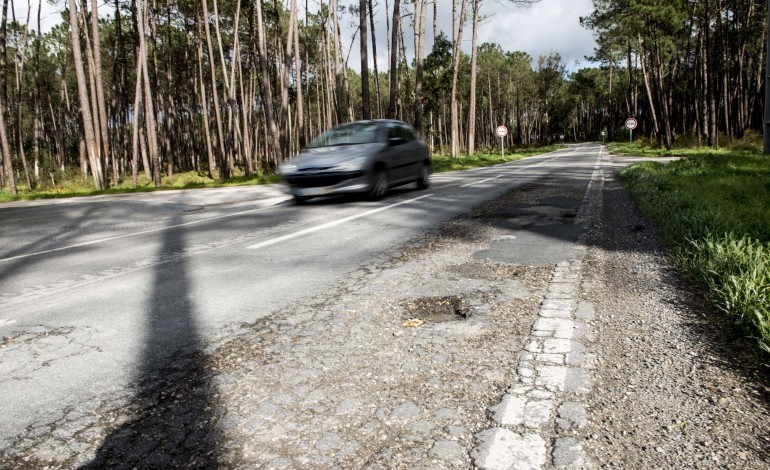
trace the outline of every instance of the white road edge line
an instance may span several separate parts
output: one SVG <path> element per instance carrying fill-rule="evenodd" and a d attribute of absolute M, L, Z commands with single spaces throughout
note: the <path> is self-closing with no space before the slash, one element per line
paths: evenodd
<path fill-rule="evenodd" d="M 274 199 L 281 199 L 281 201 L 273 205 L 210 218 L 198 220 L 180 224 L 137 232 L 89 241 L 52 249 L 10 257 L 4 258 L 0 258 L 0 263 L 20 259 L 72 249 L 106 242 L 136 236 L 163 231 L 176 228 L 198 224 L 221 219 L 249 214 L 266 210 L 284 205 L 288 202 L 284 197 Z"/>
<path fill-rule="evenodd" d="M 267 240 L 247 247 L 247 249 L 257 249 L 272 245 L 301 236 L 307 234 L 319 231 L 339 225 L 360 218 L 364 217 L 393 208 L 399 206 L 410 203 L 433 196 L 433 194 L 429 194 L 418 197 L 375 209 L 369 211 L 344 218 L 306 229 L 279 237 Z"/>
<path fill-rule="evenodd" d="M 504 175 L 500 175 L 471 183 L 459 186 L 462 188 L 470 187 L 479 184 L 496 179 L 501 177 Z"/>

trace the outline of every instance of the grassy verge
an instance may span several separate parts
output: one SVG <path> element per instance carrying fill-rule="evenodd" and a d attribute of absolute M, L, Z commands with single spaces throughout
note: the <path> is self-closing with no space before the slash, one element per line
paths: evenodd
<path fill-rule="evenodd" d="M 63 178 L 55 185 L 41 182 L 38 188 L 32 191 L 19 188 L 18 195 L 13 197 L 7 190 L 0 190 L 0 202 L 85 196 L 96 195 L 147 192 L 166 190 L 222 187 L 274 183 L 280 181 L 279 177 L 275 175 L 260 174 L 250 177 L 239 175 L 232 177 L 226 182 L 216 179 L 209 178 L 206 173 L 194 172 L 177 173 L 171 177 L 163 177 L 161 187 L 155 187 L 151 180 L 142 175 L 139 178 L 139 185 L 134 189 L 130 181 L 101 191 L 96 191 L 90 179 L 84 179 L 80 176 L 71 176 L 67 178 Z"/>
<path fill-rule="evenodd" d="M 561 144 L 541 147 L 516 149 L 512 151 L 506 150 L 504 158 L 499 154 L 475 154 L 471 156 L 464 156 L 453 159 L 447 156 L 435 155 L 432 160 L 432 172 L 437 173 L 451 171 L 470 169 L 480 167 L 490 166 L 517 160 L 531 156 L 554 151 L 564 148 Z"/>
<path fill-rule="evenodd" d="M 612 142 L 607 144 L 608 149 L 612 154 L 630 156 L 653 157 L 687 156 L 698 155 L 729 156 L 735 152 L 758 152 L 762 147 L 762 135 L 752 131 L 746 131 L 744 138 L 730 140 L 723 136 L 720 140 L 720 148 L 714 148 L 701 146 L 690 136 L 680 136 L 671 150 L 656 146 L 655 142 L 643 137 L 638 139 L 632 144 L 625 142 Z"/>
<path fill-rule="evenodd" d="M 101 191 L 96 191 L 91 180 L 86 180 L 76 174 L 62 175 L 54 185 L 41 179 L 37 189 L 31 191 L 20 188 L 17 196 L 13 196 L 6 190 L 0 190 L 0 203 L 12 201 L 56 198 L 155 191 L 163 190 L 205 188 L 275 183 L 282 180 L 279 176 L 271 174 L 262 174 L 251 177 L 236 175 L 226 182 L 209 178 L 205 173 L 195 172 L 176 173 L 173 177 L 163 177 L 161 187 L 155 187 L 150 180 L 141 174 L 137 188 L 133 188 L 130 182 L 124 182 L 117 186 Z M 498 154 L 481 154 L 453 159 L 443 156 L 435 156 L 433 160 L 433 172 L 441 172 L 495 165 L 520 159 L 525 157 L 557 150 L 564 146 L 548 146 L 544 147 L 521 149 L 508 153 L 503 158 Z"/>
<path fill-rule="evenodd" d="M 658 225 L 672 250 L 676 264 L 706 287 L 711 300 L 740 326 L 748 337 L 754 338 L 761 349 L 770 353 L 770 158 L 756 152 L 724 151 L 713 152 L 690 151 L 688 158 L 666 164 L 647 162 L 634 165 L 621 171 L 621 177 L 644 214 Z"/>

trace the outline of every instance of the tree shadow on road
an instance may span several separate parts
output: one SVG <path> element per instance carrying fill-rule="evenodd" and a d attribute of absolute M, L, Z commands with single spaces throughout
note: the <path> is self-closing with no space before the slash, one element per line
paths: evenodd
<path fill-rule="evenodd" d="M 84 468 L 170 468 L 217 467 L 219 434 L 216 423 L 220 409 L 216 404 L 214 387 L 210 382 L 201 338 L 196 323 L 196 314 L 187 257 L 177 255 L 173 261 L 156 265 L 146 309 L 146 318 L 144 347 L 139 356 L 139 367 L 135 381 L 136 393 L 132 404 L 122 411 L 119 420 L 125 420 L 124 424 L 113 430 L 100 447 L 95 458 Z M 163 243 L 158 255 L 162 257 L 183 252 L 185 248 L 184 230 L 179 229 L 163 231 Z"/>

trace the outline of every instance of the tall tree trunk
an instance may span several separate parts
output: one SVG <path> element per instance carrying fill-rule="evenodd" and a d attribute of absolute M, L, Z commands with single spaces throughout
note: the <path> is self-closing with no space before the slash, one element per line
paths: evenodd
<path fill-rule="evenodd" d="M 102 156 L 104 168 L 106 169 L 108 165 L 109 154 L 109 142 L 107 122 L 108 118 L 104 91 L 103 80 L 101 50 L 101 44 L 99 31 L 98 8 L 98 0 L 91 0 L 92 8 L 92 16 L 91 20 L 92 26 L 92 40 L 94 64 L 94 79 L 96 83 L 96 98 L 99 117 L 98 121 L 101 138 Z M 105 177 L 105 184 L 107 183 L 106 174 Z M 117 184 L 117 180 L 113 183 Z"/>
<path fill-rule="evenodd" d="M 304 102 L 302 87 L 302 70 L 300 61 L 299 38 L 296 0 L 292 0 L 291 7 L 294 11 L 294 25 L 293 30 L 294 36 L 293 40 L 294 50 L 295 74 L 296 91 L 297 95 L 296 99 L 297 104 L 298 141 L 299 148 L 304 148 L 306 144 L 306 140 Z"/>
<path fill-rule="evenodd" d="M 274 118 L 273 107 L 273 100 L 267 58 L 265 31 L 263 19 L 261 2 L 256 2 L 257 24 L 259 56 L 259 61 L 262 78 L 262 103 L 269 135 L 266 136 L 269 143 L 268 147 L 272 153 L 276 162 L 285 155 L 284 149 L 282 149 L 279 137 L 279 132 Z"/>
<path fill-rule="evenodd" d="M 705 43 L 704 52 L 705 56 L 704 67 L 704 78 L 706 86 L 708 109 L 708 145 L 715 148 L 718 144 L 718 140 L 716 124 L 717 120 L 716 95 L 714 88 L 715 78 L 714 80 L 713 54 L 711 40 L 711 27 L 710 0 L 705 0 L 704 7 L 704 25 Z"/>
<path fill-rule="evenodd" d="M 394 0 L 392 19 L 392 33 L 390 51 L 390 77 L 389 100 L 388 117 L 395 120 L 397 116 L 397 77 L 398 73 L 397 64 L 398 42 L 399 41 L 397 25 L 400 23 L 400 0 Z"/>
<path fill-rule="evenodd" d="M 421 136 L 423 132 L 423 83 L 425 35 L 427 14 L 427 0 L 416 0 L 415 5 L 415 59 L 416 70 L 415 71 L 415 118 L 414 120 L 415 128 Z"/>
<path fill-rule="evenodd" d="M 368 8 L 371 31 L 372 49 L 373 59 L 374 78 L 377 102 L 377 118 L 382 118 L 381 102 L 382 98 L 381 97 L 380 85 L 378 67 L 377 63 L 376 40 L 374 16 L 372 5 L 372 0 L 368 0 Z"/>
<path fill-rule="evenodd" d="M 16 50 L 17 57 L 15 62 L 16 80 L 16 91 L 15 95 L 16 101 L 16 121 L 15 126 L 18 133 L 18 138 L 19 158 L 22 163 L 22 167 L 27 187 L 31 191 L 33 188 L 31 178 L 24 148 L 23 109 L 23 93 L 24 75 L 28 37 L 29 28 L 26 27 L 22 36 L 21 43 L 17 45 Z M 27 19 L 29 18 L 31 10 L 31 1 L 28 5 Z M 15 13 L 12 20 L 16 23 Z"/>
<path fill-rule="evenodd" d="M 646 60 L 644 56 L 642 56 L 640 61 L 645 85 L 654 126 L 654 133 L 656 140 L 660 140 L 660 129 L 656 110 L 656 106 L 653 98 L 653 94 L 649 76 L 648 69 L 645 64 Z M 644 54 L 644 49 L 642 36 L 640 34 L 638 38 L 640 49 L 640 54 Z"/>
<path fill-rule="evenodd" d="M 296 9 L 290 9 L 289 28 L 286 37 L 286 45 L 283 56 L 283 64 L 281 68 L 281 110 L 280 123 L 279 127 L 282 147 L 290 154 L 289 137 L 291 129 L 289 118 L 289 98 L 290 76 L 290 70 L 292 65 L 293 47 L 293 40 L 294 38 L 293 29 L 296 18 Z M 278 38 L 282 37 L 279 26 L 278 34 Z"/>
<path fill-rule="evenodd" d="M 471 70 L 470 96 L 469 105 L 468 132 L 468 155 L 472 155 L 475 153 L 476 103 L 476 80 L 477 52 L 476 48 L 477 34 L 477 30 L 479 19 L 479 12 L 480 0 L 472 0 L 473 17 L 472 22 L 472 37 Z"/>
<path fill-rule="evenodd" d="M 338 5 L 337 0 L 331 0 L 330 7 L 330 13 L 333 25 L 334 62 L 335 76 L 335 84 L 337 107 L 337 117 L 338 123 L 346 122 L 345 111 L 347 107 L 345 101 L 343 74 L 345 72 L 342 63 L 342 47 L 340 39 L 340 33 L 338 9 Z"/>
<path fill-rule="evenodd" d="M 218 95 L 216 74 L 213 49 L 209 24 L 209 20 L 208 5 L 206 0 L 202 0 L 204 30 L 205 30 L 210 70 L 210 74 L 213 104 L 215 111 L 217 135 L 218 139 L 217 153 L 220 164 L 220 179 L 227 180 L 229 177 L 227 163 L 225 141 Z"/>
<path fill-rule="evenodd" d="M 367 32 L 367 0 L 359 0 L 360 43 L 361 76 L 362 98 L 362 119 L 367 120 L 371 119 L 370 104 L 369 78 Z"/>
<path fill-rule="evenodd" d="M 33 99 L 34 103 L 33 118 L 33 148 L 34 170 L 35 180 L 39 179 L 40 161 L 40 133 L 42 124 L 41 119 L 40 94 L 40 52 L 42 40 L 41 27 L 41 16 L 42 0 L 38 0 L 37 25 L 37 40 L 35 46 L 34 94 Z"/>
<path fill-rule="evenodd" d="M 453 71 L 450 100 L 451 110 L 451 149 L 450 154 L 451 158 L 457 158 L 460 153 L 459 130 L 459 123 L 457 99 L 457 83 L 461 51 L 462 36 L 467 0 L 460 0 L 460 14 L 459 21 L 456 27 L 456 34 L 453 43 Z M 452 26 L 454 31 L 455 25 Z"/>
<path fill-rule="evenodd" d="M 209 122 L 209 109 L 206 97 L 206 88 L 203 69 L 203 52 L 202 47 L 203 39 L 201 29 L 201 20 L 199 12 L 197 18 L 197 25 L 198 41 L 197 50 L 200 97 L 203 122 L 203 132 L 205 137 L 207 152 L 208 172 L 208 176 L 213 179 L 214 177 L 214 170 L 216 166 L 214 155 L 212 148 L 211 135 L 211 130 Z"/>
<path fill-rule="evenodd" d="M 68 0 L 70 12 L 69 16 L 73 50 L 73 63 L 76 73 L 82 122 L 85 136 L 85 140 L 86 150 L 96 191 L 104 189 L 104 185 L 96 139 L 94 124 L 91 113 L 88 92 L 81 49 L 77 10 L 77 8 L 75 0 Z"/>
<path fill-rule="evenodd" d="M 140 58 L 142 61 L 142 76 L 136 78 L 139 80 L 143 79 L 144 85 L 144 108 L 145 113 L 144 120 L 146 129 L 149 157 L 152 163 L 152 171 L 153 181 L 156 187 L 161 186 L 161 162 L 157 134 L 157 126 L 154 111 L 153 97 L 148 69 L 148 48 L 147 39 L 145 33 L 145 27 L 148 23 L 149 11 L 149 6 L 146 0 L 140 0 L 142 7 L 138 24 L 139 30 L 140 52 Z"/>
<path fill-rule="evenodd" d="M 136 61 L 136 72 L 133 121 L 132 138 L 132 160 L 131 164 L 132 170 L 132 185 L 135 189 L 138 185 L 138 165 L 140 146 L 139 138 L 143 135 L 140 131 L 142 126 L 142 112 L 140 107 L 142 102 L 142 92 L 143 88 L 141 79 L 142 73 L 143 62 L 140 54 L 137 54 Z M 148 168 L 145 163 L 145 174 Z"/>

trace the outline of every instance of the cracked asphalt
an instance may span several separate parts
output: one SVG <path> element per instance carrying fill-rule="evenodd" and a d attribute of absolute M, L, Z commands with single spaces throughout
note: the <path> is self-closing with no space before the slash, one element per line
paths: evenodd
<path fill-rule="evenodd" d="M 288 205 L 281 188 L 179 194 L 0 208 L 0 217 L 24 227 L 25 244 L 9 229 L 0 229 L 0 409 L 7 418 L 0 426 L 0 466 L 11 468 L 211 468 L 533 468 L 610 466 L 659 467 L 678 462 L 763 468 L 768 455 L 741 448 L 714 456 L 676 447 L 676 441 L 654 446 L 619 437 L 631 418 L 612 410 L 623 378 L 606 372 L 617 358 L 618 304 L 631 316 L 638 311 L 636 298 L 625 290 L 635 283 L 619 275 L 626 256 L 645 257 L 650 267 L 665 264 L 660 246 L 636 245 L 622 227 L 644 225 L 628 203 L 616 211 L 618 188 L 599 146 L 587 145 L 483 170 L 436 175 L 430 191 L 395 190 L 381 203 L 334 199 L 314 201 L 300 208 Z M 735 433 L 761 441 L 768 433 L 767 410 L 760 377 L 755 375 L 732 400 L 735 410 L 760 410 L 754 427 L 741 426 L 736 414 L 723 419 Z M 708 409 L 709 401 L 668 405 L 696 414 Z M 660 395 L 683 384 L 655 376 Z M 653 419 L 637 430 L 640 437 L 660 424 Z M 52 211 L 25 226 L 31 213 Z M 104 211 L 111 223 L 90 223 Z M 621 374 L 635 376 L 629 357 L 621 356 L 630 366 Z M 680 279 L 648 280 L 678 286 Z M 685 306 L 698 303 L 683 293 Z M 640 402 L 627 413 L 646 409 Z M 623 448 L 606 445 L 621 439 Z"/>

